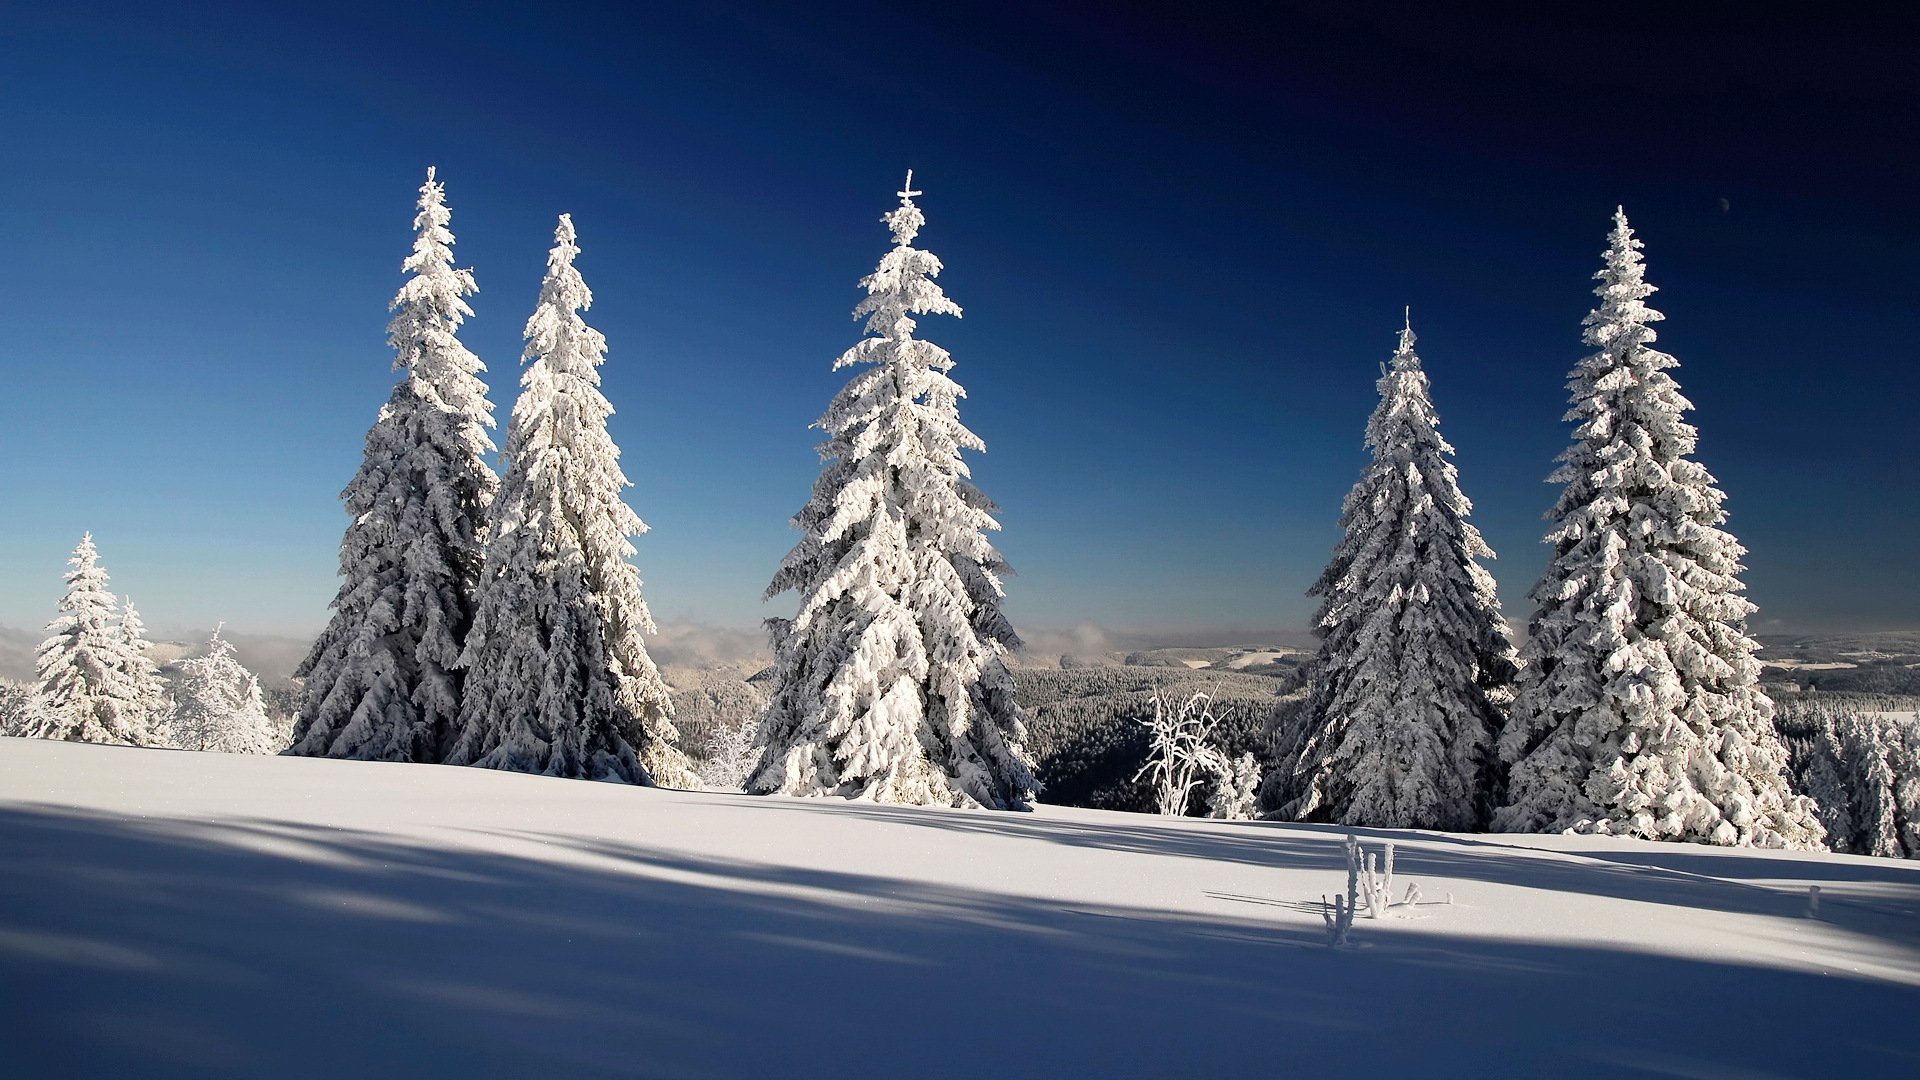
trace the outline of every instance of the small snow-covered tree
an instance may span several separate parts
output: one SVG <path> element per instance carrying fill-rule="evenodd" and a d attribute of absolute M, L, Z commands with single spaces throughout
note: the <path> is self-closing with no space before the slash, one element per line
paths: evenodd
<path fill-rule="evenodd" d="M 1039 788 L 1020 746 L 1026 730 L 1005 658 L 1019 640 L 1001 610 L 1006 563 L 985 536 L 998 528 L 995 505 L 972 483 L 962 450 L 984 451 L 984 444 L 958 417 L 962 388 L 949 375 L 954 361 L 944 349 L 914 337 L 917 315 L 962 313 L 933 280 L 942 268 L 936 256 L 911 246 L 924 222 L 909 175 L 898 207 L 884 216 L 895 245 L 861 283 L 869 295 L 853 310 L 869 335 L 840 356 L 833 367 L 858 369 L 817 423 L 829 436 L 820 449 L 825 464 L 808 503 L 793 519 L 802 536 L 768 585 L 768 599 L 792 589 L 800 599 L 794 619 L 770 619 L 777 682 L 757 736 L 763 752 L 748 791 L 919 804 L 1025 809 Z"/>
<path fill-rule="evenodd" d="M 472 311 L 462 298 L 477 291 L 472 272 L 454 268 L 443 187 L 430 167 L 419 197 L 414 249 L 402 266 L 409 277 L 393 300 L 389 340 L 396 353 L 394 367 L 404 373 L 366 438 L 363 463 L 342 496 L 350 519 L 339 554 L 342 584 L 332 604 L 332 619 L 295 673 L 305 682 L 290 754 L 372 760 L 436 761 L 449 738 L 461 704 L 461 675 L 455 668 L 472 620 L 488 509 L 497 481 L 485 458 L 494 449 L 486 430 L 493 425 L 481 361 L 461 344 L 456 333 Z"/>
<path fill-rule="evenodd" d="M 1223 761 L 1223 767 L 1215 776 L 1208 800 L 1208 816 L 1216 819 L 1235 820 L 1248 820 L 1254 817 L 1261 775 L 1258 760 L 1250 753 L 1244 753 L 1237 758 Z"/>
<path fill-rule="evenodd" d="M 1275 773 L 1273 801 L 1284 818 L 1352 825 L 1470 830 L 1479 826 L 1491 808 L 1493 745 L 1511 697 L 1516 660 L 1491 576 L 1480 563 L 1494 554 L 1468 519 L 1470 504 L 1459 486 L 1452 448 L 1442 436 L 1409 324 L 1401 333 L 1397 351 L 1377 384 L 1380 400 L 1365 430 L 1372 461 L 1345 500 L 1341 522 L 1345 534 L 1311 593 L 1323 598 L 1314 629 L 1323 641 L 1311 671 L 1309 700 Z"/>
<path fill-rule="evenodd" d="M 628 482 L 606 423 L 614 410 L 599 388 L 607 342 L 581 318 L 593 296 L 573 263 L 580 249 L 570 215 L 561 215 L 536 309 L 526 326 L 525 373 L 509 427 L 502 486 L 495 503 L 476 619 L 462 663 L 468 674 L 460 731 L 447 762 L 569 777 L 688 787 L 699 783 L 676 743 L 669 692 L 641 637 L 655 629 L 642 593 L 631 539 L 648 528 L 621 499 Z"/>
<path fill-rule="evenodd" d="M 267 714 L 257 678 L 238 662 L 233 645 L 224 639 L 217 627 L 204 654 L 179 662 L 178 707 L 174 723 L 175 739 L 181 749 L 246 754 L 272 754 L 282 749 L 274 723 Z"/>
<path fill-rule="evenodd" d="M 1899 778 L 1895 766 L 1902 742 L 1898 728 L 1882 727 L 1855 714 L 1841 717 L 1835 726 L 1843 751 L 1842 761 L 1847 789 L 1851 795 L 1854 835 L 1844 849 L 1860 854 L 1896 858 L 1906 854 L 1901 843 L 1901 818 L 1898 791 Z"/>
<path fill-rule="evenodd" d="M 759 756 L 753 743 L 757 725 L 757 718 L 750 717 L 742 721 L 718 724 L 710 729 L 703 759 L 698 770 L 702 784 L 709 789 L 723 791 L 741 791 Z"/>
<path fill-rule="evenodd" d="M 128 675 L 135 695 L 146 715 L 153 745 L 173 745 L 170 725 L 175 707 L 166 682 L 158 667 L 147 654 L 151 644 L 145 638 L 145 627 L 130 597 L 124 599 L 120 624 L 121 633 L 127 652 Z"/>
<path fill-rule="evenodd" d="M 1744 623 L 1755 607 L 1740 595 L 1741 547 L 1724 529 L 1723 495 L 1706 469 L 1693 459 L 1697 430 L 1681 417 L 1691 407 L 1668 372 L 1678 361 L 1651 347 L 1660 313 L 1648 307 L 1640 243 L 1620 210 L 1598 275 L 1600 304 L 1585 320 L 1585 342 L 1599 350 L 1576 365 L 1569 382 L 1575 438 L 1550 481 L 1564 486 L 1550 517 L 1551 565 L 1529 595 L 1540 605 L 1530 624 L 1513 714 L 1498 749 L 1511 770 L 1507 799 L 1493 823 L 1503 831 L 1550 831 L 1577 828 L 1649 838 L 1733 845 L 1817 847 L 1822 831 L 1811 802 L 1788 789 L 1785 752 L 1772 726 L 1773 704 L 1758 684 L 1759 666 Z"/>
<path fill-rule="evenodd" d="M 98 562 L 98 552 L 88 532 L 71 556 L 61 614 L 46 627 L 51 636 L 38 647 L 37 662 L 42 702 L 46 710 L 45 726 L 33 734 L 60 740 L 149 746 L 166 744 L 164 728 L 156 732 L 151 701 L 137 674 L 147 660 L 133 651 L 123 628 L 114 622 L 115 599 L 107 589 L 108 575 Z"/>
<path fill-rule="evenodd" d="M 0 678 L 0 736 L 37 737 L 54 725 L 54 715 L 46 708 L 38 686 L 28 681 Z"/>
<path fill-rule="evenodd" d="M 1901 720 L 1891 725 L 1898 734 L 1898 745 L 1889 753 L 1889 766 L 1894 778 L 1893 796 L 1900 822 L 1900 839 L 1906 858 L 1920 858 L 1920 712 L 1912 718 Z"/>

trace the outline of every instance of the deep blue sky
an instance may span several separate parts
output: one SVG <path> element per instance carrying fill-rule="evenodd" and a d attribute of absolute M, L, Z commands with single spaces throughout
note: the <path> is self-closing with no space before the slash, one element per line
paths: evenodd
<path fill-rule="evenodd" d="M 968 313 L 923 328 L 957 357 L 966 419 L 990 444 L 975 475 L 1003 507 L 1013 615 L 1025 628 L 1104 627 L 1223 638 L 1305 627 L 1309 586 L 1334 544 L 1339 500 L 1362 466 L 1361 430 L 1406 304 L 1513 620 L 1543 565 L 1544 477 L 1567 440 L 1563 391 L 1612 208 L 1623 202 L 1644 239 L 1669 349 L 1748 556 L 1759 630 L 1920 625 L 1915 249 L 1920 246 L 1917 27 L 1866 14 L 1758 16 L 1742 5 L 1595 9 L 1572 17 L 1535 4 L 1483 16 L 1329 3 L 1249 13 L 1185 4 L 1164 15 L 1115 4 L 836 6 L 609 5 L 597 10 L 334 3 L 289 15 L 272 5 L 15 6 L 0 26 L 0 357 L 0 626 L 37 627 L 53 615 L 65 556 L 86 528 L 151 625 L 305 634 L 325 621 L 343 518 L 337 499 L 392 379 L 383 331 L 424 166 L 440 166 L 462 261 L 482 286 L 464 340 L 486 361 L 503 425 L 555 214 L 573 213 L 611 357 L 604 371 L 638 511 L 653 527 L 637 558 L 661 619 L 746 628 L 792 604 L 759 600 L 816 470 L 811 423 L 843 379 L 829 365 L 855 338 L 855 284 L 887 247 L 879 217 L 911 166 L 948 291 Z"/>

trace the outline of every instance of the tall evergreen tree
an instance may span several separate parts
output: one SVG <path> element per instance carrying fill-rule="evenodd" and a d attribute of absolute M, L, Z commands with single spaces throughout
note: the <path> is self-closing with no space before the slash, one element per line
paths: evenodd
<path fill-rule="evenodd" d="M 38 647 L 37 666 L 45 712 L 39 736 L 61 740 L 146 746 L 166 744 L 164 727 L 158 732 L 136 673 L 145 658 L 132 652 L 124 629 L 113 621 L 115 599 L 108 590 L 109 576 L 99 564 L 97 548 L 87 532 L 70 559 L 61 614 L 46 626 L 51 636 Z"/>
<path fill-rule="evenodd" d="M 462 664 L 468 673 L 460 733 L 447 762 L 560 776 L 691 787 L 699 783 L 676 744 L 669 690 L 647 653 L 642 635 L 654 631 L 629 539 L 648 529 L 620 497 L 628 483 L 606 423 L 614 410 L 599 388 L 607 341 L 581 318 L 593 296 L 573 263 L 579 251 L 570 215 L 561 215 L 536 309 L 526 326 L 525 370 L 509 428 L 503 484 L 494 505 L 477 617 Z"/>
<path fill-rule="evenodd" d="M 144 625 L 131 598 L 127 597 L 123 601 L 120 623 L 121 638 L 126 649 L 127 672 L 136 699 L 145 715 L 152 745 L 174 745 L 170 727 L 175 707 L 165 679 L 148 655 L 150 644 L 146 639 Z"/>
<path fill-rule="evenodd" d="M 1323 638 L 1311 680 L 1311 695 L 1289 753 L 1275 771 L 1269 797 L 1286 817 L 1351 825 L 1469 830 L 1480 826 L 1488 811 L 1494 742 L 1512 694 L 1515 658 L 1491 575 L 1478 561 L 1494 554 L 1467 519 L 1471 507 L 1459 486 L 1452 448 L 1441 435 L 1410 324 L 1401 332 L 1398 349 L 1377 384 L 1380 400 L 1368 423 L 1365 442 L 1373 458 L 1344 503 L 1341 525 L 1345 531 L 1332 560 L 1309 594 L 1323 598 L 1314 629 Z"/>
<path fill-rule="evenodd" d="M 948 374 L 954 362 L 944 349 L 914 337 L 916 315 L 962 313 L 934 281 L 942 263 L 911 245 L 924 222 L 909 176 L 898 207 L 884 216 L 896 245 L 861 283 L 869 295 L 853 311 L 869 335 L 840 356 L 833 367 L 860 367 L 817 424 L 829 435 L 820 452 L 826 463 L 808 504 L 793 518 L 803 537 L 786 557 L 766 592 L 769 598 L 792 589 L 801 601 L 794 620 L 770 620 L 778 684 L 757 733 L 762 756 L 746 787 L 756 793 L 841 796 L 886 802 L 1025 808 L 1039 787 L 1020 747 L 1026 729 L 1005 658 L 1019 640 L 1000 609 L 1006 563 L 986 538 L 998 509 L 971 481 L 961 450 L 985 451 L 984 443 L 960 422 L 957 403 L 965 392 Z"/>
<path fill-rule="evenodd" d="M 350 521 L 341 546 L 339 587 L 331 620 L 296 672 L 305 682 L 290 754 L 374 760 L 437 761 L 458 715 L 462 694 L 456 665 L 470 627 L 484 544 L 486 513 L 498 482 L 485 458 L 494 448 L 486 430 L 493 425 L 481 361 L 458 341 L 457 330 L 472 312 L 462 297 L 477 291 L 472 272 L 454 268 L 443 187 L 430 167 L 418 201 L 415 244 L 402 269 L 410 276 L 393 300 L 389 337 L 401 377 L 366 438 L 362 465 L 342 495 Z"/>
<path fill-rule="evenodd" d="M 1599 350 L 1574 367 L 1569 384 L 1576 438 L 1549 481 L 1565 485 L 1550 517 L 1553 558 L 1530 595 L 1538 604 L 1524 651 L 1513 716 L 1499 746 L 1511 773 L 1508 803 L 1496 814 L 1495 827 L 1511 832 L 1585 828 L 1640 837 L 1734 845 L 1814 847 L 1822 833 L 1811 802 L 1790 792 L 1784 773 L 1788 758 L 1772 726 L 1773 704 L 1758 685 L 1759 666 L 1743 624 L 1755 607 L 1740 595 L 1741 547 L 1724 529 L 1723 494 L 1705 468 L 1692 459 L 1697 431 L 1681 417 L 1691 407 L 1668 372 L 1678 361 L 1651 347 L 1660 313 L 1648 307 L 1640 247 L 1622 211 L 1618 212 L 1596 291 L 1601 303 L 1585 320 L 1585 343 Z"/>
<path fill-rule="evenodd" d="M 180 662 L 180 702 L 174 729 L 181 749 L 248 754 L 270 754 L 281 750 L 273 723 L 267 715 L 257 677 L 238 662 L 233 645 L 222 637 L 217 627 L 204 654 Z"/>

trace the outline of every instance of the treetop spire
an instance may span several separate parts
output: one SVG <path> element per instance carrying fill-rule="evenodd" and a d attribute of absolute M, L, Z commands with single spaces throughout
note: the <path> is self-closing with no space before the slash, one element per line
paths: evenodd
<path fill-rule="evenodd" d="M 1392 359 L 1394 370 L 1402 370 L 1418 367 L 1418 359 L 1414 352 L 1414 345 L 1417 339 L 1410 322 L 1410 305 L 1403 310 L 1403 329 L 1399 332 L 1398 347 Z"/>
<path fill-rule="evenodd" d="M 902 199 L 899 206 L 883 215 L 882 219 L 888 226 L 892 234 L 897 248 L 909 248 L 925 222 L 924 215 L 912 200 L 923 192 L 914 189 L 912 185 L 912 171 L 908 170 L 906 182 L 897 194 Z"/>

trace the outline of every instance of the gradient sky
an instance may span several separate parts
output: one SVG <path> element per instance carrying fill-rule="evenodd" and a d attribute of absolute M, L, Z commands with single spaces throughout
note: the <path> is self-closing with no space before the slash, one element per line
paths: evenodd
<path fill-rule="evenodd" d="M 1668 349 L 1748 556 L 1758 630 L 1920 626 L 1920 386 L 1913 336 L 1920 230 L 1920 29 L 1909 14 L 1761 16 L 1740 5 L 1612 5 L 1571 15 L 1533 4 L 1483 18 L 1377 5 L 1181 6 L 1176 17 L 1125 4 L 686 6 L 612 4 L 564 12 L 525 5 L 139 5 L 15 5 L 0 24 L 0 369 L 0 625 L 37 628 L 53 616 L 68 551 L 91 528 L 114 580 L 158 630 L 227 621 L 241 632 L 309 634 L 325 622 L 344 517 L 337 499 L 393 378 L 383 332 L 424 167 L 435 163 L 447 185 L 459 258 L 481 283 L 463 340 L 484 359 L 503 426 L 556 213 L 573 213 L 611 358 L 603 370 L 637 510 L 653 527 L 636 558 L 660 619 L 744 628 L 793 605 L 759 600 L 818 467 L 809 426 L 844 379 L 829 365 L 855 339 L 856 284 L 888 246 L 880 216 L 910 166 L 962 320 L 926 319 L 923 333 L 955 354 L 966 419 L 989 443 L 975 476 L 1003 506 L 1012 616 L 1030 631 L 1081 625 L 1225 638 L 1304 628 L 1344 492 L 1357 477 L 1374 381 L 1409 304 L 1440 413 L 1515 623 L 1547 554 L 1540 541 L 1571 365 L 1613 206 L 1623 203 L 1644 240 Z"/>

